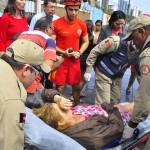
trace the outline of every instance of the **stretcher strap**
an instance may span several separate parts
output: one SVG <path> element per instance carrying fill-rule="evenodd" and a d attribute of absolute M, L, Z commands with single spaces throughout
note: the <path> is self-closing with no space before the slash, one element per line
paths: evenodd
<path fill-rule="evenodd" d="M 114 146 L 114 145 L 119 143 L 121 139 L 120 138 L 115 140 L 113 142 L 107 146 L 104 147 L 100 150 L 107 150 L 105 149 L 112 147 L 110 146 Z"/>

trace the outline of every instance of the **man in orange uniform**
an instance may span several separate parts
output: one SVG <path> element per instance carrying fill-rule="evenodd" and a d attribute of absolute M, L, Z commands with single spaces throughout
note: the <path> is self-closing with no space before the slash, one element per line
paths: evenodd
<path fill-rule="evenodd" d="M 81 20 L 77 18 L 77 14 L 78 14 L 80 8 L 81 2 L 80 0 L 65 0 L 64 2 L 65 6 L 66 14 L 65 16 L 60 18 L 53 22 L 54 30 L 53 36 L 52 36 L 56 41 L 56 46 L 57 50 L 65 56 L 64 61 L 58 70 L 51 75 L 51 81 L 55 83 L 58 91 L 61 93 L 63 92 L 65 84 L 71 85 L 72 87 L 73 96 L 76 105 L 78 104 L 80 96 L 80 90 L 79 83 L 81 78 L 80 61 L 80 55 L 85 51 L 89 44 L 87 30 L 86 24 Z M 80 38 L 82 43 L 80 47 L 79 49 L 79 44 Z M 69 50 L 72 49 L 71 51 Z"/>

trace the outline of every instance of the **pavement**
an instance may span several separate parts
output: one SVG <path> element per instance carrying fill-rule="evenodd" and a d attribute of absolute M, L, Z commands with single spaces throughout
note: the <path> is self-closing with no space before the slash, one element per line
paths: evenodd
<path fill-rule="evenodd" d="M 126 89 L 129 81 L 130 75 L 130 67 L 125 73 L 122 80 L 122 84 L 121 95 L 120 102 L 130 102 L 134 100 L 135 96 L 137 90 L 139 85 L 138 84 L 137 80 L 136 79 L 132 87 L 131 88 L 131 93 L 130 95 L 126 95 Z M 92 71 L 92 75 L 91 79 L 85 86 L 82 91 L 85 95 L 85 97 L 81 98 L 83 101 L 83 103 L 81 104 L 88 105 L 94 105 L 95 95 L 94 87 L 95 81 L 94 75 L 95 77 L 94 71 Z M 64 92 L 64 96 L 67 98 L 70 98 L 72 91 L 71 87 L 67 85 Z"/>

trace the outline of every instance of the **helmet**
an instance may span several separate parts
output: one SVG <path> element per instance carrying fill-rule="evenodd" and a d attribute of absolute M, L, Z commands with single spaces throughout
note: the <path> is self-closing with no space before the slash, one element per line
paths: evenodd
<path fill-rule="evenodd" d="M 81 5 L 81 0 L 64 0 L 64 5 Z"/>

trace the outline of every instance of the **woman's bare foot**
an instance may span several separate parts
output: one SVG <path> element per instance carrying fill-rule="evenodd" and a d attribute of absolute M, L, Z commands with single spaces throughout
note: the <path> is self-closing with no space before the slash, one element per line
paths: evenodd
<path fill-rule="evenodd" d="M 119 104 L 115 105 L 117 107 L 122 110 L 127 111 L 125 112 L 130 112 L 131 113 L 133 109 L 134 105 L 134 102 L 124 105 Z"/>

